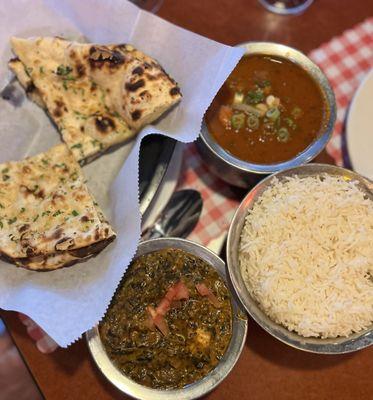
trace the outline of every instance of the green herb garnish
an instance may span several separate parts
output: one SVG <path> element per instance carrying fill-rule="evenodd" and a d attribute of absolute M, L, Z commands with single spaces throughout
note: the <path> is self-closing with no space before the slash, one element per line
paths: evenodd
<path fill-rule="evenodd" d="M 54 167 L 63 168 L 67 168 L 67 167 L 65 163 L 62 163 L 58 164 L 54 164 L 53 168 Z"/>
<path fill-rule="evenodd" d="M 74 110 L 74 114 L 80 119 L 85 120 L 89 119 L 87 118 L 89 117 L 79 112 Z"/>
<path fill-rule="evenodd" d="M 269 120 L 273 121 L 277 120 L 280 116 L 280 112 L 278 108 L 271 108 L 266 112 L 266 116 Z"/>
<path fill-rule="evenodd" d="M 62 214 L 64 212 L 60 210 L 58 210 L 51 216 L 55 217 Z"/>
<path fill-rule="evenodd" d="M 17 221 L 17 217 L 13 217 L 15 218 L 12 218 L 8 220 L 8 224 L 10 225 Z"/>
<path fill-rule="evenodd" d="M 254 91 L 249 91 L 245 99 L 245 102 L 249 104 L 258 104 L 264 101 L 265 97 L 263 91 L 260 89 L 258 89 Z"/>
<path fill-rule="evenodd" d="M 70 213 L 74 216 L 78 216 L 79 214 L 80 213 L 75 210 L 74 210 Z"/>
<path fill-rule="evenodd" d="M 57 67 L 56 74 L 60 76 L 66 76 L 70 74 L 73 70 L 70 66 L 65 66 L 61 64 Z"/>
<path fill-rule="evenodd" d="M 247 122 L 246 123 L 248 128 L 252 130 L 255 130 L 259 128 L 259 122 L 260 124 L 259 117 L 253 114 L 249 114 L 247 118 Z"/>
<path fill-rule="evenodd" d="M 239 114 L 234 114 L 231 118 L 231 124 L 233 128 L 233 129 L 237 130 L 241 129 L 244 125 L 245 119 L 245 114 L 243 113 L 237 113 Z"/>
<path fill-rule="evenodd" d="M 281 127 L 277 133 L 277 139 L 279 142 L 283 142 L 285 143 L 289 141 L 290 137 L 290 135 L 287 129 L 288 128 L 282 127 L 282 129 Z"/>

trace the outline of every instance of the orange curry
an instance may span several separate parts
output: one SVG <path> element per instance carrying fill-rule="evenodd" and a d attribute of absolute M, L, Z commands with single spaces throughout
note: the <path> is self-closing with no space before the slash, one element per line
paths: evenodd
<path fill-rule="evenodd" d="M 326 109 L 321 91 L 310 75 L 299 66 L 287 59 L 271 56 L 252 55 L 243 57 L 235 69 L 221 88 L 211 105 L 206 114 L 206 121 L 209 131 L 218 144 L 234 156 L 242 160 L 259 164 L 270 164 L 289 160 L 307 148 L 316 138 L 321 130 Z"/>

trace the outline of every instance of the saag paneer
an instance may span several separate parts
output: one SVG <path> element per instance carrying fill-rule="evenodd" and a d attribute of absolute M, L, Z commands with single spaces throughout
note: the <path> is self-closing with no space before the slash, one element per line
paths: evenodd
<path fill-rule="evenodd" d="M 328 112 L 321 90 L 309 74 L 299 66 L 291 61 L 280 57 L 260 55 L 249 55 L 242 58 L 220 90 L 206 113 L 206 121 L 209 132 L 220 146 L 237 158 L 249 162 L 259 164 L 271 164 L 289 160 L 306 149 L 317 137 L 321 131 Z"/>
<path fill-rule="evenodd" d="M 181 388 L 206 376 L 219 362 L 226 350 L 232 336 L 232 310 L 229 292 L 223 280 L 213 268 L 202 259 L 178 249 L 165 249 L 141 256 L 132 263 L 125 275 L 100 326 L 100 334 L 108 355 L 123 373 L 140 384 L 154 388 L 165 389 Z"/>

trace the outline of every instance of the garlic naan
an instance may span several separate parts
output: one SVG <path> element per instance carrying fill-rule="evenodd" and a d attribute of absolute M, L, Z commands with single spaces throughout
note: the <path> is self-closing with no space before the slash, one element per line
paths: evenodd
<path fill-rule="evenodd" d="M 17 57 L 8 63 L 29 95 L 36 103 L 44 107 L 57 125 L 64 140 L 78 160 L 86 162 L 96 157 L 99 153 L 116 144 L 129 140 L 144 126 L 154 121 L 181 99 L 179 87 L 155 60 L 129 45 L 108 45 L 84 44 L 68 41 L 61 38 L 44 37 L 32 39 L 11 38 L 12 49 Z"/>
<path fill-rule="evenodd" d="M 34 270 L 51 270 L 70 265 L 78 260 L 86 258 L 98 253 L 115 238 L 115 234 L 84 183 L 84 176 L 78 163 L 71 152 L 65 144 L 60 144 L 41 154 L 16 162 L 8 162 L 0 165 L 0 253 L 10 261 L 20 266 Z"/>

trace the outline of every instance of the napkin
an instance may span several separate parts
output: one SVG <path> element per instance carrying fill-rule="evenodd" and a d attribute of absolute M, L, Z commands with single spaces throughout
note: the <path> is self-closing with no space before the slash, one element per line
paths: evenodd
<path fill-rule="evenodd" d="M 18 0 L 0 8 L 0 91 L 13 79 L 7 67 L 7 60 L 12 57 L 9 42 L 11 35 L 21 37 L 58 35 L 70 39 L 101 43 L 129 43 L 158 60 L 165 69 L 180 85 L 183 96 L 182 102 L 157 124 L 146 127 L 133 142 L 103 156 L 83 168 L 89 186 L 117 233 L 117 239 L 95 258 L 68 268 L 44 273 L 28 271 L 0 261 L 0 307 L 7 310 L 16 310 L 29 316 L 62 347 L 68 346 L 102 318 L 121 278 L 135 253 L 140 236 L 140 226 L 141 220 L 138 197 L 138 163 L 139 149 L 142 138 L 151 133 L 163 134 L 184 142 L 194 141 L 199 133 L 203 115 L 218 90 L 243 54 L 243 50 L 223 45 L 182 29 L 138 8 L 125 0 L 87 0 L 79 2 L 71 0 Z M 0 150 L 0 162 L 21 159 L 47 149 L 60 141 L 60 136 L 42 110 L 25 98 L 21 98 L 18 106 L 0 98 L 0 131 L 2 142 Z"/>

